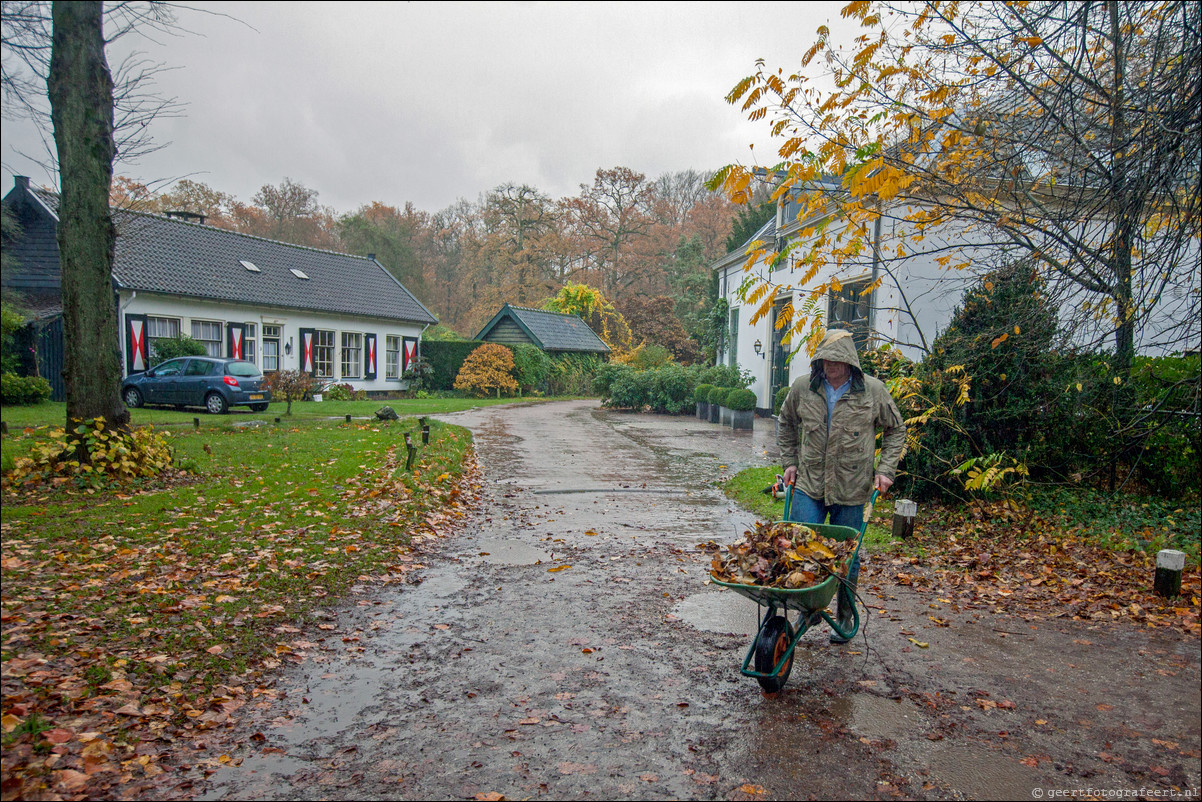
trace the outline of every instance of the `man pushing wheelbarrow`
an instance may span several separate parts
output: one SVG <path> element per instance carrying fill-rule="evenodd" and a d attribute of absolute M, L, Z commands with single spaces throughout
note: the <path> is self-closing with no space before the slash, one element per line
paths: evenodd
<path fill-rule="evenodd" d="M 860 629 L 854 600 L 860 565 L 860 549 L 868 520 L 864 508 L 892 485 L 905 442 L 906 426 L 884 383 L 863 374 L 850 332 L 830 331 L 815 352 L 810 373 L 792 384 L 781 410 L 778 445 L 784 470 L 785 500 L 784 523 L 757 526 L 744 543 L 732 546 L 727 561 L 715 556 L 712 580 L 768 608 L 761 616 L 758 633 L 744 661 L 741 673 L 756 678 L 765 691 L 778 692 L 788 679 L 794 650 L 809 627 L 825 621 L 832 627 L 831 643 L 847 643 Z M 878 429 L 884 432 L 880 458 L 874 471 L 875 436 Z M 834 619 L 825 611 L 833 597 L 837 605 Z M 788 619 L 789 612 L 799 613 L 795 627 Z"/>
<path fill-rule="evenodd" d="M 785 483 L 795 488 L 788 520 L 809 524 L 829 524 L 862 530 L 865 506 L 874 490 L 884 495 L 893 483 L 905 443 L 906 427 L 899 410 L 883 382 L 862 372 L 851 332 L 833 329 L 825 335 L 813 357 L 810 373 L 794 382 L 781 406 L 778 445 Z M 858 549 L 845 581 L 840 585 L 836 601 L 836 620 L 845 631 L 851 629 L 856 585 L 860 568 Z M 878 428 L 883 432 L 880 458 L 874 472 L 875 436 Z M 835 632 L 830 636 L 833 643 L 847 642 Z"/>

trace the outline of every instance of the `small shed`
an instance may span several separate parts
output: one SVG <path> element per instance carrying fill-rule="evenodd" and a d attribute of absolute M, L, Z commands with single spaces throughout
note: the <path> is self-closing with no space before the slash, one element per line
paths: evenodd
<path fill-rule="evenodd" d="M 510 345 L 531 344 L 550 354 L 571 353 L 582 353 L 608 355 L 610 349 L 579 316 L 513 306 L 506 303 L 476 336 L 474 340 Z"/>

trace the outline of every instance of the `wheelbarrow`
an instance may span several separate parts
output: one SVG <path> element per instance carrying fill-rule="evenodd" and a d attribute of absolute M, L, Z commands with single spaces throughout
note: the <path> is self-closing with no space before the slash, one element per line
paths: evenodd
<path fill-rule="evenodd" d="M 741 673 L 756 679 L 766 693 L 777 693 L 785 686 L 791 670 L 793 654 L 803 635 L 812 627 L 826 621 L 840 638 L 851 640 L 859 632 L 860 616 L 853 599 L 853 622 L 850 630 L 844 630 L 826 609 L 836 594 L 843 577 L 832 574 L 820 583 L 806 588 L 790 589 L 724 582 L 711 575 L 712 582 L 756 602 L 760 610 L 758 632 L 742 664 Z M 822 536 L 840 541 L 857 538 L 856 546 L 849 556 L 849 566 L 858 554 L 872 509 L 879 493 L 875 490 L 865 509 L 864 520 L 858 532 L 851 527 L 823 524 L 804 524 Z M 791 485 L 786 489 L 784 518 L 788 521 L 794 489 Z M 789 620 L 790 611 L 798 614 L 795 623 Z"/>

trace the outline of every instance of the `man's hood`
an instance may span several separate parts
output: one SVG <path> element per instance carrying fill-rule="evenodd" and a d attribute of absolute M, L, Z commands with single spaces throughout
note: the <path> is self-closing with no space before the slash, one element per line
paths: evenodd
<path fill-rule="evenodd" d="M 848 330 L 829 330 L 818 347 L 811 363 L 811 388 L 816 392 L 823 375 L 822 364 L 823 360 L 843 362 L 852 366 L 852 390 L 863 390 L 863 374 L 853 336 Z"/>

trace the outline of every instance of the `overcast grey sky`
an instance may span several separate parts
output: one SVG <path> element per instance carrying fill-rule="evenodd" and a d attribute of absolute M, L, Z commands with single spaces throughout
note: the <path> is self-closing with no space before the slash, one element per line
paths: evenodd
<path fill-rule="evenodd" d="M 794 69 L 819 24 L 839 25 L 842 2 L 748 3 L 309 3 L 198 3 L 228 17 L 181 10 L 180 25 L 194 33 L 148 41 L 120 40 L 174 69 L 158 78 L 162 92 L 187 104 L 182 117 L 157 121 L 154 135 L 166 147 L 135 165 L 118 165 L 117 173 L 147 181 L 186 176 L 247 201 L 264 183 L 278 184 L 286 176 L 319 191 L 321 203 L 346 213 L 371 200 L 435 211 L 506 182 L 530 184 L 555 198 L 578 193 L 599 168 L 626 166 L 654 178 L 665 172 L 689 169 L 710 170 L 732 161 L 771 163 L 775 150 L 763 124 L 750 123 L 723 96 L 763 58 L 770 65 Z M 36 183 L 54 183 L 44 169 L 19 154 L 41 150 L 28 123 L 3 120 L 3 192 L 11 186 L 13 173 L 30 175 Z"/>

